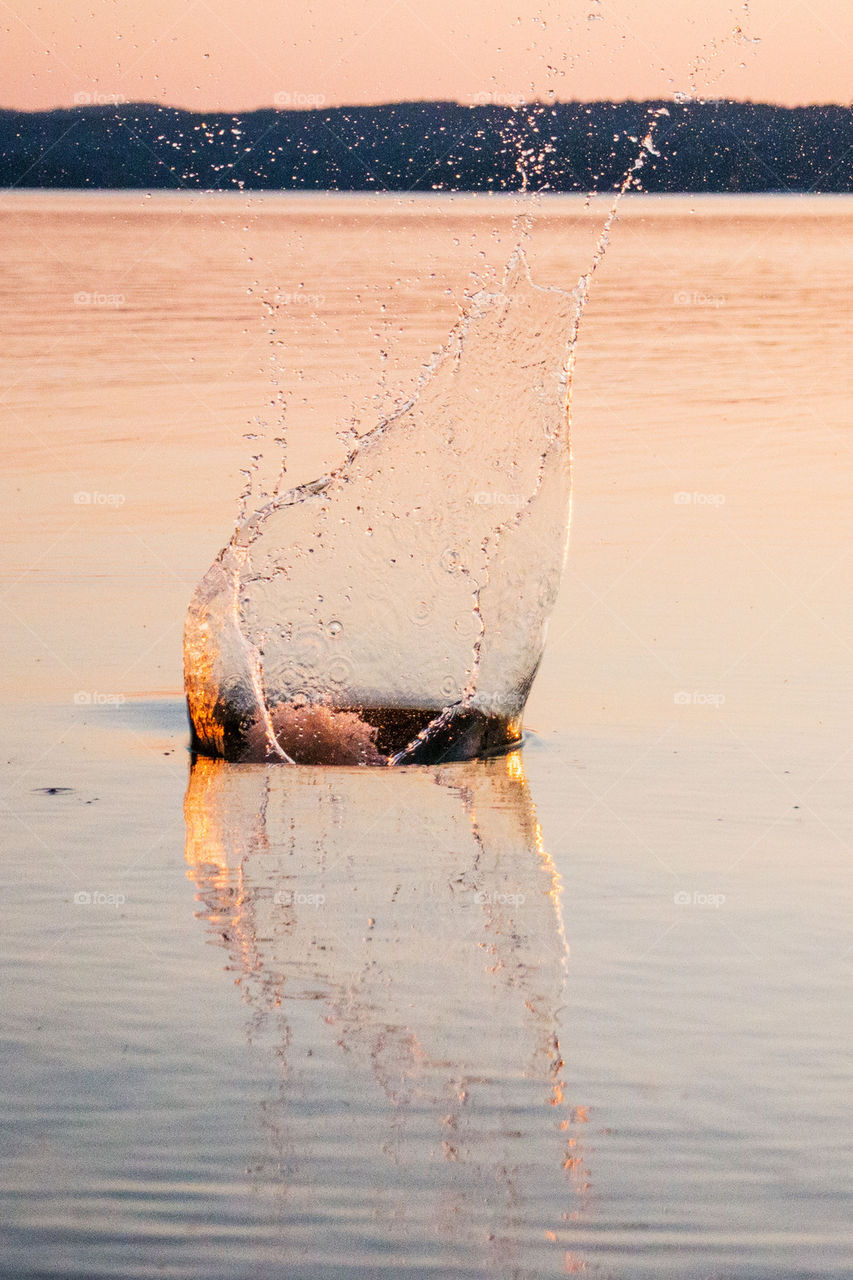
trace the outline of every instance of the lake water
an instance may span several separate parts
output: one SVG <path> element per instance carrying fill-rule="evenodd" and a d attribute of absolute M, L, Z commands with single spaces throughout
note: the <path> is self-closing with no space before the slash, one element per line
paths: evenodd
<path fill-rule="evenodd" d="M 499 268 L 513 243 L 513 204 L 506 199 L 20 193 L 0 199 L 4 544 L 3 780 L 2 1277 L 17 1278 L 546 1277 L 580 1273 L 627 1280 L 846 1277 L 853 1268 L 850 1049 L 853 643 L 850 298 L 853 293 L 853 200 L 843 197 L 628 197 L 596 280 L 579 347 L 574 408 L 575 501 L 569 566 L 528 710 L 525 748 L 505 758 L 436 768 L 349 770 L 190 762 L 181 691 L 181 626 L 191 590 L 231 531 L 252 435 L 272 437 L 285 393 L 289 473 L 296 484 L 342 456 L 345 418 L 363 428 L 408 391 L 454 321 L 472 269 Z M 607 206 L 558 196 L 545 202 L 532 242 L 533 271 L 544 283 L 571 284 L 587 266 Z"/>

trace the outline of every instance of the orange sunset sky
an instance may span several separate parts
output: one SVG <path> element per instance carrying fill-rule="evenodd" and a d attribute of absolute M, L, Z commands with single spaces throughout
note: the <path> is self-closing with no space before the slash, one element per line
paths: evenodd
<path fill-rule="evenodd" d="M 642 0 L 547 0 L 542 4 L 505 0 L 323 0 L 303 4 L 288 0 L 93 0 L 0 0 L 0 106 L 36 109 L 90 101 L 143 100 L 200 109 L 245 110 L 260 106 L 334 105 L 432 98 L 509 102 L 539 98 L 576 99 L 670 97 L 677 92 L 794 104 L 850 102 L 853 95 L 853 4 L 848 0 Z"/>

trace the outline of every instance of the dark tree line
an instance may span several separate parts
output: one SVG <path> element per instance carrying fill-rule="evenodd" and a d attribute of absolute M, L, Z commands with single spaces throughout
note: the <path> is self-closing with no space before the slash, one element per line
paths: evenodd
<path fill-rule="evenodd" d="M 523 107 L 424 102 L 308 110 L 257 110 L 243 114 L 199 113 L 144 104 L 89 106 L 35 113 L 0 111 L 0 187 L 321 190 L 516 190 L 522 182 L 518 157 L 527 152 L 528 186 L 559 191 L 604 191 L 617 187 L 635 157 L 653 111 L 665 105 L 669 114 L 658 118 L 655 147 L 659 155 L 649 155 L 641 176 L 643 189 L 653 192 L 852 191 L 853 187 L 853 109 L 840 106 L 794 108 L 724 101 L 533 104 Z"/>

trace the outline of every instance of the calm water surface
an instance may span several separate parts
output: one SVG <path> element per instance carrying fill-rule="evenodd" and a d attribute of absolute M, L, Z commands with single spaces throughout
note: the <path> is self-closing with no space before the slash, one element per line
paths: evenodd
<path fill-rule="evenodd" d="M 298 483 L 341 455 L 347 417 L 364 426 L 407 391 L 452 324 L 471 269 L 499 265 L 512 244 L 512 205 L 475 199 L 157 197 L 19 193 L 0 201 L 0 300 L 7 323 L 0 363 L 6 429 L 3 704 L 2 1276 L 20 1278 L 536 1277 L 839 1278 L 852 1272 L 850 1086 L 851 870 L 851 366 L 848 310 L 853 282 L 853 202 L 842 198 L 630 199 L 599 274 L 580 347 L 575 408 L 575 518 L 570 565 L 527 716 L 532 733 L 523 751 L 501 760 L 397 772 L 190 764 L 180 691 L 180 635 L 188 594 L 230 531 L 251 435 L 274 436 L 286 393 L 289 472 Z M 561 197 L 548 204 L 533 241 L 534 271 L 564 285 L 587 266 L 603 206 Z"/>

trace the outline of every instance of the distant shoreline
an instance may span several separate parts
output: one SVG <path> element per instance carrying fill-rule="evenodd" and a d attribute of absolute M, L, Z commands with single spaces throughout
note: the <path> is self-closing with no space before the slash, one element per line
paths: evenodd
<path fill-rule="evenodd" d="M 398 207 L 403 200 L 429 202 L 435 200 L 451 202 L 461 209 L 467 200 L 473 217 L 481 214 L 485 203 L 506 206 L 506 217 L 516 216 L 520 192 L 458 191 L 403 192 L 390 190 L 305 190 L 277 189 L 209 190 L 192 188 L 154 189 L 143 187 L 18 187 L 0 188 L 0 197 L 39 200 L 46 197 L 67 198 L 87 197 L 133 201 L 142 196 L 176 201 L 191 200 L 200 208 L 204 201 L 226 200 L 242 208 L 249 196 L 257 207 L 279 201 L 297 201 L 303 204 L 365 199 L 387 201 L 389 206 Z M 736 201 L 740 211 L 754 201 L 756 208 L 768 201 L 788 202 L 790 209 L 814 201 L 835 201 L 847 208 L 853 199 L 853 191 L 771 191 L 746 192 L 630 191 L 620 199 L 621 217 L 632 207 L 642 205 L 645 218 L 657 206 L 663 214 L 677 204 L 689 201 L 691 209 L 727 200 Z M 574 217 L 586 207 L 593 218 L 610 208 L 613 192 L 528 192 L 526 198 L 539 202 L 543 212 L 564 202 L 571 205 Z"/>
<path fill-rule="evenodd" d="M 853 193 L 853 108 L 842 106 L 789 107 L 723 100 L 692 100 L 677 94 L 675 100 L 510 105 L 489 103 L 467 106 L 449 102 L 414 102 L 365 107 L 269 108 L 244 113 L 198 112 L 154 105 L 113 102 L 36 112 L 0 109 L 0 188 L 83 190 L 422 192 L 495 193 L 517 191 L 522 182 L 517 159 L 525 150 L 534 156 L 528 175 L 529 188 L 561 193 L 614 191 L 635 158 L 652 111 L 667 108 L 657 127 L 654 155 L 649 155 L 640 175 L 643 191 L 658 194 Z"/>

